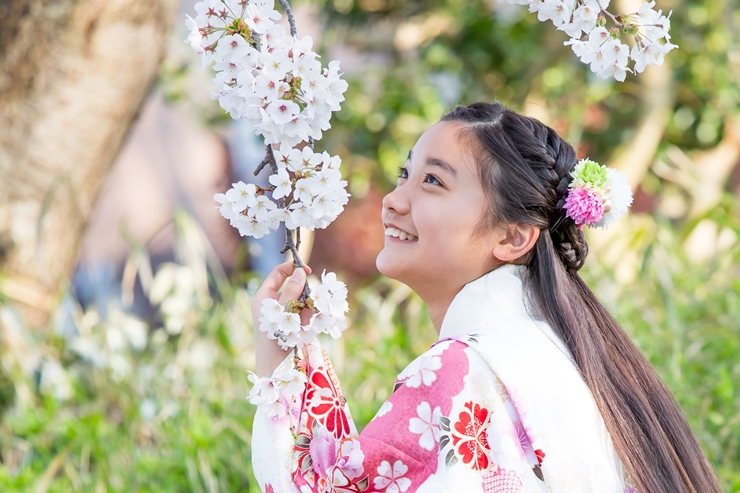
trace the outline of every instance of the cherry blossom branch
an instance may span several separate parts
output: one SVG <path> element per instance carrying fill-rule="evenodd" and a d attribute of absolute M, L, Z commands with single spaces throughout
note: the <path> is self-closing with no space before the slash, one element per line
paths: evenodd
<path fill-rule="evenodd" d="M 296 36 L 297 32 L 294 17 L 288 0 L 278 0 L 283 7 L 287 15 L 290 27 L 290 32 L 292 36 Z"/>
<path fill-rule="evenodd" d="M 298 237 L 298 243 L 294 243 L 292 230 L 286 227 L 285 230 L 286 234 L 284 247 L 279 252 L 284 255 L 289 250 L 293 257 L 293 264 L 296 269 L 302 269 L 306 266 L 301 259 L 298 250 L 298 246 L 300 243 L 300 228 L 296 228 L 296 233 Z M 272 147 L 269 143 L 266 147 L 266 155 L 263 161 L 270 166 L 273 175 L 278 174 L 278 167 Z M 307 281 L 304 285 L 302 294 L 298 301 L 300 305 L 310 296 L 310 289 Z M 277 205 L 279 209 L 285 209 L 286 205 L 285 198 L 280 197 L 277 201 Z"/>
<path fill-rule="evenodd" d="M 662 65 L 665 55 L 678 47 L 670 42 L 670 13 L 666 16 L 662 14 L 662 10 L 654 11 L 655 0 L 644 3 L 636 13 L 615 15 L 608 10 L 609 0 L 505 0 L 510 3 L 528 4 L 530 12 L 536 12 L 540 21 L 551 20 L 558 30 L 564 31 L 571 39 L 566 42 L 582 62 L 589 65 L 592 72 L 605 79 L 613 78 L 624 82 L 627 72 L 640 73 L 649 65 Z M 632 50 L 619 39 L 623 33 L 636 39 Z M 613 22 L 614 26 L 606 29 L 607 18 Z"/>
<path fill-rule="evenodd" d="M 264 158 L 257 167 L 254 172 L 254 176 L 255 176 L 259 175 L 262 171 L 270 162 L 269 156 L 273 155 L 272 154 L 272 149 L 270 144 L 266 145 L 266 154 Z"/>
<path fill-rule="evenodd" d="M 237 182 L 225 193 L 215 195 L 221 213 L 241 235 L 259 238 L 285 225 L 285 241 L 281 253 L 291 252 L 295 268 L 305 268 L 298 251 L 301 241 L 300 227 L 310 230 L 327 227 L 343 210 L 349 196 L 339 170 L 340 157 L 314 151 L 315 143 L 329 127 L 332 113 L 339 110 L 347 87 L 339 71 L 339 62 L 333 60 L 324 68 L 309 36 L 298 38 L 293 13 L 288 0 L 279 0 L 287 16 L 290 32 L 278 21 L 283 16 L 274 9 L 275 0 L 202 0 L 195 4 L 196 19 L 187 16 L 186 23 L 191 30 L 187 42 L 201 55 L 204 68 L 214 63 L 216 91 L 211 95 L 235 119 L 243 119 L 252 124 L 256 134 L 265 138 L 265 156 L 254 171 L 256 176 L 269 166 L 269 186 L 265 187 Z M 322 273 L 319 287 L 311 291 L 306 283 L 300 298 L 284 306 L 274 299 L 264 300 L 259 328 L 286 350 L 311 342 L 318 333 L 326 333 L 338 338 L 346 326 L 344 313 L 348 310 L 346 286 L 332 273 Z M 256 381 L 256 393 L 250 393 L 254 403 L 269 404 L 279 414 L 285 411 L 272 397 L 266 402 Z M 291 373 L 288 378 L 275 384 L 296 389 L 300 386 L 295 373 Z M 304 309 L 312 310 L 310 321 L 303 326 L 300 313 Z"/>

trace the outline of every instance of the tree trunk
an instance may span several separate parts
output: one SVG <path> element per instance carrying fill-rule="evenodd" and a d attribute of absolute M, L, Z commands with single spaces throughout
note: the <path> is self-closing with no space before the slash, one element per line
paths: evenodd
<path fill-rule="evenodd" d="M 0 297 L 13 300 L 31 327 L 45 324 L 60 292 L 65 288 L 76 261 L 77 247 L 106 173 L 114 159 L 156 75 L 177 5 L 177 0 L 0 0 L 0 274 Z"/>

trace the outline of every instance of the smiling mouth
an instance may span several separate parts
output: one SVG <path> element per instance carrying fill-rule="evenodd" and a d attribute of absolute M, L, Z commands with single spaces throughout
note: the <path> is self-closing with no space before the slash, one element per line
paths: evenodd
<path fill-rule="evenodd" d="M 418 241 L 418 237 L 401 230 L 392 227 L 388 227 L 385 231 L 385 236 L 393 237 L 398 238 L 402 240 L 413 241 Z"/>

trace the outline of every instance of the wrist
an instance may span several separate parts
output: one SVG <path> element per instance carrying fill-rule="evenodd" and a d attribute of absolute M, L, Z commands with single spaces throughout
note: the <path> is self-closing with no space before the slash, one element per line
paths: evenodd
<path fill-rule="evenodd" d="M 258 377 L 270 377 L 274 371 L 290 352 L 282 349 L 275 339 L 269 339 L 265 333 L 255 329 L 254 334 L 254 343 L 256 364 L 255 365 L 256 373 Z"/>

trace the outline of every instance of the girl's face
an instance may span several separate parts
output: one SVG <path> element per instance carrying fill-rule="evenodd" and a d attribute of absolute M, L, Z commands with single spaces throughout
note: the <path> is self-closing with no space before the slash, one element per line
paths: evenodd
<path fill-rule="evenodd" d="M 439 122 L 424 133 L 409 154 L 409 159 L 400 170 L 396 188 L 383 199 L 382 219 L 385 227 L 385 244 L 376 261 L 377 268 L 383 274 L 407 284 L 423 298 L 454 296 L 465 284 L 492 270 L 500 263 L 492 254 L 492 235 L 486 232 L 480 233 L 477 229 L 487 205 L 474 157 L 458 134 L 465 125 L 458 122 Z"/>

